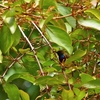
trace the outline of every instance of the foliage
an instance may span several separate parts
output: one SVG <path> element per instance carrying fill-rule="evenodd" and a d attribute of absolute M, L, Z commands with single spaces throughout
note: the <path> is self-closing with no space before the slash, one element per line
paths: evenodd
<path fill-rule="evenodd" d="M 51 100 L 99 100 L 100 98 L 99 93 L 100 95 L 100 58 L 99 60 L 100 54 L 100 4 L 99 0 L 57 0 L 0 0 L 0 59 L 0 97 L 3 100 Z M 67 59 L 64 61 L 60 62 L 57 53 L 59 50 L 63 51 L 64 55 Z"/>

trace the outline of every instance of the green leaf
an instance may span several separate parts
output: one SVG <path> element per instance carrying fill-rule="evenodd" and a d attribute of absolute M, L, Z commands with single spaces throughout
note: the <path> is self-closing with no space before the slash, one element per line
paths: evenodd
<path fill-rule="evenodd" d="M 23 49 L 21 48 L 20 47 L 19 52 L 22 54 L 24 54 L 30 51 L 30 48 Z"/>
<path fill-rule="evenodd" d="M 3 14 L 2 17 L 4 21 L 7 17 L 12 17 L 16 15 L 16 13 L 15 8 L 11 8 L 10 10 L 6 10 Z"/>
<path fill-rule="evenodd" d="M 73 90 L 76 95 L 76 100 L 82 100 L 82 98 L 86 95 L 84 90 L 81 91 L 77 88 L 73 88 Z"/>
<path fill-rule="evenodd" d="M 37 70 L 39 70 L 39 66 L 38 66 L 37 62 L 34 61 L 33 56 L 29 56 L 27 55 L 22 58 L 23 62 L 23 66 L 26 68 L 29 73 L 33 75 L 37 75 Z"/>
<path fill-rule="evenodd" d="M 2 63 L 3 59 L 2 51 L 0 49 L 0 63 Z"/>
<path fill-rule="evenodd" d="M 39 25 L 39 26 L 41 29 L 44 28 L 45 25 L 53 18 L 53 14 L 51 14 L 45 19 L 41 19 L 41 21 Z"/>
<path fill-rule="evenodd" d="M 24 0 L 25 3 L 30 3 L 32 1 L 30 0 Z"/>
<path fill-rule="evenodd" d="M 92 14 L 100 20 L 100 11 L 97 9 L 89 9 L 84 12 L 86 13 L 91 13 Z"/>
<path fill-rule="evenodd" d="M 18 89 L 16 85 L 12 84 L 4 84 L 3 87 L 8 96 L 10 100 L 20 100 L 19 90 Z"/>
<path fill-rule="evenodd" d="M 100 30 L 100 26 L 99 28 L 100 25 L 100 21 L 95 19 L 89 19 L 83 20 L 85 19 L 79 19 L 78 22 L 79 24 L 86 27 L 93 28 L 99 30 Z"/>
<path fill-rule="evenodd" d="M 88 82 L 92 80 L 94 80 L 94 79 L 91 75 L 83 73 L 81 74 L 80 75 L 82 83 L 84 83 Z"/>
<path fill-rule="evenodd" d="M 48 76 L 44 76 L 42 77 L 41 77 L 37 79 L 36 78 L 35 84 L 38 85 L 47 85 L 45 84 L 50 85 L 58 85 L 64 83 L 58 79 L 59 78 Z"/>
<path fill-rule="evenodd" d="M 30 100 L 30 98 L 28 94 L 22 90 L 19 90 L 22 100 Z"/>
<path fill-rule="evenodd" d="M 74 94 L 72 90 L 67 90 L 63 89 L 61 96 L 62 96 L 62 100 L 74 100 Z"/>
<path fill-rule="evenodd" d="M 72 62 L 73 61 L 74 61 L 80 58 L 86 54 L 86 51 L 80 50 L 81 49 L 78 50 L 66 60 L 66 62 L 67 64 Z"/>
<path fill-rule="evenodd" d="M 14 17 L 9 17 L 5 18 L 4 22 L 7 24 L 12 34 L 14 34 L 16 30 L 17 26 L 16 22 Z"/>
<path fill-rule="evenodd" d="M 70 36 L 71 36 L 72 40 L 79 40 L 87 37 L 87 33 L 86 30 L 82 29 L 77 29 L 73 31 Z"/>
<path fill-rule="evenodd" d="M 0 48 L 2 52 L 2 53 L 6 53 L 9 52 L 9 48 L 10 49 L 12 45 L 14 40 L 13 39 L 12 35 L 8 27 L 4 24 L 0 32 Z"/>
<path fill-rule="evenodd" d="M 44 9 L 46 9 L 51 6 L 56 6 L 56 1 L 54 0 L 40 0 L 40 7 Z"/>
<path fill-rule="evenodd" d="M 32 75 L 26 72 L 20 72 L 22 73 L 18 73 L 14 74 L 8 78 L 7 82 L 10 82 L 18 78 L 21 78 L 28 81 L 32 83 L 34 83 L 35 79 Z"/>
<path fill-rule="evenodd" d="M 83 96 L 84 98 L 86 94 L 84 90 L 82 90 L 77 97 L 77 100 L 82 100 L 83 98 Z"/>
<path fill-rule="evenodd" d="M 95 79 L 97 80 L 93 80 L 88 82 L 82 85 L 84 86 L 84 87 L 92 89 L 100 89 L 100 79 Z"/>
<path fill-rule="evenodd" d="M 73 50 L 72 43 L 72 42 L 68 34 L 63 30 L 58 27 L 52 26 L 48 26 L 46 30 L 49 36 L 52 41 L 53 42 L 59 45 L 60 46 L 61 46 L 67 50 L 69 54 L 71 54 Z"/>
<path fill-rule="evenodd" d="M 81 91 L 77 88 L 73 88 L 73 90 L 76 96 L 77 95 L 78 96 L 80 92 Z"/>
<path fill-rule="evenodd" d="M 21 34 L 21 32 L 20 32 L 18 27 L 17 26 L 15 33 L 13 35 L 13 40 L 14 40 L 12 45 L 15 46 L 20 42 Z"/>
<path fill-rule="evenodd" d="M 58 3 L 57 8 L 61 15 L 63 15 L 63 16 L 71 14 L 71 8 L 63 6 L 64 5 L 59 4 Z M 69 16 L 65 18 L 69 24 L 70 25 L 74 28 L 76 27 L 76 19 L 74 17 L 70 16 Z"/>

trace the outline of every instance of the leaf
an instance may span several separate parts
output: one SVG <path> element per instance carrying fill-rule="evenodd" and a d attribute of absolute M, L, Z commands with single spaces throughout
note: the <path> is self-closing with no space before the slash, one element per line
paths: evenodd
<path fill-rule="evenodd" d="M 11 8 L 10 10 L 6 10 L 3 14 L 2 17 L 4 21 L 7 17 L 9 18 L 10 17 L 14 17 L 16 14 L 15 8 Z"/>
<path fill-rule="evenodd" d="M 16 85 L 12 84 L 4 84 L 3 87 L 8 96 L 10 100 L 19 100 L 20 97 L 19 92 L 19 91 Z"/>
<path fill-rule="evenodd" d="M 77 29 L 75 30 L 70 34 L 72 35 L 70 35 L 72 40 L 80 40 L 87 37 L 87 33 L 86 30 L 81 29 Z"/>
<path fill-rule="evenodd" d="M 28 81 L 32 83 L 34 83 L 35 79 L 32 75 L 26 72 L 20 72 L 22 73 L 17 73 L 12 75 L 8 78 L 7 82 L 10 82 L 18 78 L 21 78 Z"/>
<path fill-rule="evenodd" d="M 63 16 L 71 14 L 71 9 L 68 7 L 66 7 L 60 4 L 59 5 L 58 3 L 57 8 L 61 15 L 62 13 Z M 70 16 L 69 16 L 65 18 L 69 24 L 70 25 L 74 28 L 76 27 L 76 19 L 74 17 Z"/>
<path fill-rule="evenodd" d="M 50 85 L 58 85 L 64 83 L 58 79 L 59 78 L 48 76 L 44 76 L 39 78 L 35 81 L 36 86 L 37 85 L 47 85 L 45 84 Z"/>
<path fill-rule="evenodd" d="M 78 22 L 79 24 L 86 27 L 93 28 L 99 30 L 100 30 L 100 21 L 95 19 L 89 19 L 83 20 L 85 19 L 79 19 Z"/>
<path fill-rule="evenodd" d="M 45 19 L 41 19 L 41 21 L 39 25 L 39 26 L 41 29 L 44 28 L 45 25 L 53 18 L 53 14 L 51 14 Z"/>
<path fill-rule="evenodd" d="M 86 54 L 86 51 L 80 50 L 81 49 L 78 50 L 66 60 L 66 62 L 67 64 L 72 62 L 73 61 L 74 61 L 80 58 Z"/>
<path fill-rule="evenodd" d="M 16 30 L 17 26 L 16 22 L 14 17 L 9 17 L 5 18 L 4 22 L 7 24 L 12 34 L 14 34 Z"/>
<path fill-rule="evenodd" d="M 77 88 L 73 88 L 73 90 L 76 96 L 77 95 L 78 96 L 80 92 L 81 91 Z"/>
<path fill-rule="evenodd" d="M 46 9 L 51 6 L 56 6 L 56 1 L 54 0 L 40 0 L 40 7 L 44 9 Z"/>
<path fill-rule="evenodd" d="M 88 82 L 92 80 L 94 80 L 94 79 L 91 75 L 83 73 L 81 74 L 80 75 L 82 83 L 84 83 Z"/>
<path fill-rule="evenodd" d="M 9 52 L 9 48 L 10 49 L 12 45 L 14 40 L 13 39 L 12 35 L 8 27 L 4 24 L 0 32 L 0 48 L 2 52 L 2 53 L 6 53 Z"/>
<path fill-rule="evenodd" d="M 22 100 L 30 100 L 30 98 L 28 94 L 22 90 L 19 90 Z"/>
<path fill-rule="evenodd" d="M 18 27 L 17 26 L 15 33 L 13 35 L 13 41 L 14 39 L 12 46 L 16 46 L 20 41 L 21 36 L 21 32 L 20 32 Z"/>
<path fill-rule="evenodd" d="M 0 63 L 2 63 L 3 59 L 2 51 L 0 49 Z"/>
<path fill-rule="evenodd" d="M 92 89 L 100 89 L 100 79 L 95 79 L 97 80 L 93 80 L 88 82 L 82 85 L 84 86 L 84 87 Z"/>
<path fill-rule="evenodd" d="M 100 20 L 100 11 L 97 9 L 89 9 L 84 12 L 86 13 L 91 13 L 92 14 Z"/>
<path fill-rule="evenodd" d="M 22 58 L 24 67 L 26 68 L 29 73 L 33 75 L 37 75 L 37 70 L 39 70 L 39 68 L 37 62 L 34 61 L 33 56 L 29 56 L 27 55 Z"/>
<path fill-rule="evenodd" d="M 25 3 L 30 3 L 32 1 L 30 0 L 24 0 Z"/>
<path fill-rule="evenodd" d="M 49 36 L 52 41 L 53 42 L 59 45 L 60 46 L 61 46 L 67 50 L 69 54 L 71 54 L 73 50 L 72 43 L 72 42 L 68 34 L 63 30 L 58 27 L 52 26 L 53 25 L 49 26 L 48 26 L 46 30 Z"/>
<path fill-rule="evenodd" d="M 20 48 L 19 51 L 21 54 L 24 54 L 30 51 L 30 48 L 25 48 L 27 49 Z"/>
<path fill-rule="evenodd" d="M 77 100 L 82 100 L 83 98 L 83 96 L 84 98 L 86 94 L 84 90 L 82 90 L 77 97 Z"/>
<path fill-rule="evenodd" d="M 74 100 L 74 94 L 72 90 L 67 90 L 63 89 L 62 94 L 61 92 L 62 100 Z"/>

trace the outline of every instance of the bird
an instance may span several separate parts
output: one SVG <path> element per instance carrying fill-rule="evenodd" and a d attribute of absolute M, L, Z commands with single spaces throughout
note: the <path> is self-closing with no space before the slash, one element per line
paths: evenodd
<path fill-rule="evenodd" d="M 61 63 L 65 62 L 66 58 L 66 57 L 62 50 L 61 50 L 57 51 L 57 52 L 59 59 L 60 63 Z"/>

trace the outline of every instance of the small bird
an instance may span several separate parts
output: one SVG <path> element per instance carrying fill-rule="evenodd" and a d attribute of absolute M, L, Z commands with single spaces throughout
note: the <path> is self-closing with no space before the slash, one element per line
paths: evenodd
<path fill-rule="evenodd" d="M 66 58 L 66 57 L 62 50 L 58 50 L 60 51 L 57 51 L 58 57 L 59 55 L 59 60 L 61 63 L 65 62 Z"/>

